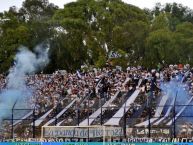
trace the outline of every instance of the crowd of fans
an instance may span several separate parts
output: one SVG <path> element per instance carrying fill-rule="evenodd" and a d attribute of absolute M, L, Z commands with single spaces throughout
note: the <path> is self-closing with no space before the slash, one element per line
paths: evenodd
<path fill-rule="evenodd" d="M 41 74 L 30 75 L 26 76 L 26 84 L 32 91 L 33 89 L 33 94 L 30 98 L 30 108 L 35 108 L 36 119 L 42 115 L 52 108 L 54 108 L 54 112 L 58 113 L 69 104 L 72 100 L 76 99 L 76 103 L 72 105 L 70 109 L 63 114 L 61 118 L 67 118 L 68 120 L 61 125 L 69 125 L 67 124 L 75 125 L 83 120 L 95 111 L 100 107 L 107 101 L 114 96 L 117 91 L 121 91 L 122 95 L 115 99 L 110 106 L 114 106 L 105 111 L 103 114 L 103 123 L 111 117 L 115 113 L 117 109 L 112 110 L 112 108 L 119 108 L 131 95 L 136 89 L 141 89 L 140 97 L 135 100 L 127 113 L 127 117 L 137 116 L 142 119 L 136 120 L 136 124 L 139 121 L 144 121 L 148 114 L 148 103 L 151 103 L 152 106 L 151 111 L 151 116 L 155 113 L 157 101 L 158 101 L 161 95 L 160 83 L 169 81 L 180 76 L 184 79 L 182 81 L 187 83 L 189 93 L 192 93 L 193 87 L 193 72 L 188 64 L 183 67 L 183 68 L 176 65 L 171 65 L 168 67 L 148 70 L 141 67 L 128 67 L 125 72 L 119 68 L 114 68 L 108 67 L 101 69 L 93 69 L 89 71 L 84 72 L 78 71 L 75 73 L 68 73 L 65 71 L 57 71 L 52 74 L 47 74 L 39 73 Z M 0 92 L 6 88 L 6 76 L 1 74 L 0 77 Z M 77 115 L 76 109 L 79 108 L 79 120 L 74 120 Z M 48 117 L 52 118 L 57 114 L 53 113 Z M 147 98 L 151 98 L 151 102 L 146 102 L 149 100 Z M 141 84 L 138 84 L 140 79 L 142 80 Z M 100 116 L 96 119 L 100 121 Z M 87 108 L 90 107 L 90 110 Z"/>

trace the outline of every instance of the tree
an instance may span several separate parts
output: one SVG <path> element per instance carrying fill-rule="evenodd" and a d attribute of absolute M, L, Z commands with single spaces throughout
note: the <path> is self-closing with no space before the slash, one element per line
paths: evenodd
<path fill-rule="evenodd" d="M 179 53 L 181 63 L 188 63 L 193 64 L 192 61 L 193 56 L 192 52 L 193 34 L 193 24 L 189 22 L 185 22 L 183 23 L 182 23 L 178 25 L 177 25 L 175 34 L 176 40 L 176 45 L 177 43 L 179 47 L 178 50 L 178 55 Z"/>
<path fill-rule="evenodd" d="M 170 31 L 166 29 L 160 29 L 156 31 L 150 33 L 146 41 L 146 62 L 144 62 L 147 67 L 147 65 L 153 67 L 158 66 L 156 65 L 164 60 L 166 64 L 171 64 L 178 63 L 178 56 L 176 51 L 177 51 L 174 46 L 175 46 L 174 44 L 175 42 L 173 38 L 173 33 Z"/>
<path fill-rule="evenodd" d="M 163 60 L 168 64 L 171 63 L 191 63 L 193 56 L 192 52 L 193 40 L 193 14 L 192 10 L 179 4 L 167 4 L 163 6 L 158 3 L 153 10 L 149 10 L 147 9 L 143 10 L 132 5 L 126 4 L 120 0 L 79 0 L 67 4 L 61 9 L 46 0 L 25 0 L 23 3 L 22 8 L 18 10 L 15 6 L 10 7 L 9 11 L 0 14 L 0 51 L 1 71 L 7 71 L 11 64 L 19 46 L 24 45 L 31 49 L 42 42 L 50 43 L 50 58 L 51 62 L 45 70 L 47 72 L 51 72 L 57 69 L 65 69 L 69 71 L 75 71 L 76 69 L 80 69 L 81 65 L 94 65 L 100 67 L 104 67 L 108 59 L 116 65 L 120 65 L 126 67 L 127 63 L 134 65 L 144 65 L 148 67 L 153 67 Z M 123 55 L 116 58 L 110 59 L 109 54 L 113 52 Z"/>
<path fill-rule="evenodd" d="M 148 25 L 148 20 L 144 12 L 138 8 L 130 5 L 125 4 L 119 0 L 107 0 L 103 1 L 85 0 L 78 0 L 77 2 L 73 2 L 65 5 L 64 9 L 58 10 L 52 18 L 52 22 L 56 27 L 60 26 L 68 33 L 61 37 L 65 43 L 69 43 L 69 47 L 66 49 L 65 45 L 60 43 L 58 49 L 54 51 L 59 52 L 63 51 L 68 55 L 69 59 L 73 60 L 75 54 L 70 51 L 76 51 L 70 47 L 70 43 L 72 45 L 73 39 L 74 37 L 81 41 L 76 41 L 76 45 L 81 51 L 78 53 L 81 57 L 81 64 L 77 63 L 79 66 L 85 63 L 93 65 L 102 66 L 100 62 L 106 62 L 108 58 L 108 54 L 111 50 L 116 51 L 120 49 L 124 51 L 132 45 L 132 49 L 136 49 L 136 58 L 139 51 L 143 49 L 142 45 Z M 128 31 L 132 40 L 132 44 L 128 44 L 128 35 L 121 35 L 125 33 L 122 31 Z M 71 65 L 70 68 L 77 69 L 77 65 Z M 119 35 L 116 30 L 119 26 L 121 30 Z M 128 23 L 134 21 L 134 23 L 131 23 L 132 28 L 129 28 Z M 122 41 L 119 42 L 119 36 L 123 37 Z M 136 36 L 133 40 L 132 38 L 133 33 L 135 37 Z M 70 32 L 81 32 L 79 33 L 72 33 Z M 135 33 L 131 31 L 136 30 Z M 59 35 L 55 34 L 57 35 L 56 40 Z M 55 55 L 56 58 L 59 55 Z M 78 55 L 76 58 L 80 58 Z M 66 66 L 62 67 L 66 69 Z M 135 29 L 136 25 L 138 27 Z M 122 42 L 124 45 L 121 45 Z M 81 53 L 85 53 L 84 55 Z"/>
<path fill-rule="evenodd" d="M 22 5 L 22 7 L 19 11 L 20 15 L 22 15 L 22 16 L 25 20 L 26 21 L 41 21 L 47 19 L 49 19 L 54 13 L 56 9 L 57 11 L 58 7 L 51 3 L 50 4 L 48 0 L 25 0 Z"/>
<path fill-rule="evenodd" d="M 115 27 L 113 33 L 113 41 L 115 48 L 124 50 L 129 56 L 129 60 L 127 60 L 131 63 L 134 63 L 134 61 L 140 62 L 143 59 L 145 50 L 144 44 L 145 42 L 144 40 L 146 39 L 149 29 L 148 23 L 146 23 L 142 21 L 133 21 L 125 24 L 124 26 L 120 27 Z"/>

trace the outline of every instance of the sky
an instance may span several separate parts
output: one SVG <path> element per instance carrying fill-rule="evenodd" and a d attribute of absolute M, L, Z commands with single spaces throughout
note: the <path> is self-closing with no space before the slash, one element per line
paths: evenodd
<path fill-rule="evenodd" d="M 141 8 L 148 8 L 150 9 L 154 7 L 156 3 L 160 2 L 162 5 L 166 3 L 172 3 L 174 2 L 184 4 L 182 5 L 187 6 L 192 9 L 193 9 L 193 1 L 191 0 L 121 0 L 124 1 L 126 3 L 132 4 Z M 0 0 L 0 12 L 4 12 L 2 11 L 7 10 L 12 6 L 15 6 L 19 8 L 21 7 L 22 3 L 25 0 Z M 53 3 L 55 3 L 53 4 L 60 6 L 58 7 L 62 8 L 64 4 L 74 1 L 77 1 L 75 0 L 48 0 Z"/>

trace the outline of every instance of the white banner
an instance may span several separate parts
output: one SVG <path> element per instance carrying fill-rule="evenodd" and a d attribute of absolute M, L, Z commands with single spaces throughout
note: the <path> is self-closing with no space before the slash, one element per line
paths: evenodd
<path fill-rule="evenodd" d="M 119 127 L 107 126 L 91 126 L 87 127 L 75 126 L 46 126 L 42 127 L 42 138 L 88 138 L 107 137 L 123 137 L 124 135 L 124 133 L 123 128 Z M 126 128 L 126 135 L 127 137 L 135 135 L 139 136 L 142 135 L 148 135 L 149 130 L 146 128 Z M 170 133 L 170 129 L 166 128 L 151 128 L 151 135 L 169 135 Z M 89 131 L 89 135 L 88 133 Z"/>
<path fill-rule="evenodd" d="M 47 127 L 43 127 L 42 133 L 42 137 L 50 137 L 48 138 L 55 137 L 59 137 L 76 138 L 94 138 L 106 136 L 115 137 L 123 136 L 123 129 L 120 127 L 104 127 L 100 126 L 94 127 L 65 127 L 49 126 L 45 126 Z M 89 135 L 88 133 L 89 131 Z"/>

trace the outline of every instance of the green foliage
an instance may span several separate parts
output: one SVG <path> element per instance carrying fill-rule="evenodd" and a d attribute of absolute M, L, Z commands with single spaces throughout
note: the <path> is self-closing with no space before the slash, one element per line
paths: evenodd
<path fill-rule="evenodd" d="M 101 54 L 98 59 L 95 65 L 96 65 L 97 68 L 101 68 L 105 66 L 106 64 L 106 60 L 105 56 Z"/>
<path fill-rule="evenodd" d="M 119 55 L 120 53 L 120 57 L 116 58 L 112 58 L 110 61 L 111 65 L 114 66 L 122 66 L 123 69 L 126 69 L 127 68 L 128 58 L 127 54 L 124 50 L 120 49 L 118 50 L 117 51 Z"/>
<path fill-rule="evenodd" d="M 51 72 L 61 68 L 70 71 L 75 71 L 76 69 L 80 69 L 81 65 L 104 67 L 109 60 L 114 65 L 118 65 L 126 68 L 127 64 L 134 65 L 143 65 L 147 67 L 155 67 L 164 60 L 165 64 L 176 63 L 188 63 L 193 64 L 193 50 L 193 13 L 191 9 L 175 3 L 162 6 L 158 3 L 153 10 L 149 10 L 147 9 L 143 10 L 137 7 L 125 3 L 120 0 L 80 0 L 64 5 L 64 8 L 60 9 L 56 6 L 52 4 L 47 0 L 25 0 L 19 11 L 13 6 L 6 12 L 0 14 L 0 63 L 1 72 L 7 71 L 12 64 L 16 52 L 18 47 L 23 45 L 29 47 L 30 49 L 41 43 L 46 42 L 50 43 L 50 63 L 44 71 Z M 116 58 L 108 58 L 110 52 L 116 52 L 121 55 Z"/>
<path fill-rule="evenodd" d="M 159 29 L 159 30 L 151 32 L 149 35 L 149 38 L 148 36 L 146 44 L 147 46 L 147 51 L 146 51 L 149 62 L 152 66 L 156 66 L 160 61 L 161 63 L 164 59 L 164 61 L 169 64 L 172 63 L 177 63 L 178 61 L 177 57 L 172 57 L 171 53 L 173 56 L 177 56 L 175 51 L 177 50 L 174 47 L 174 43 L 173 36 L 172 32 L 166 29 Z"/>

